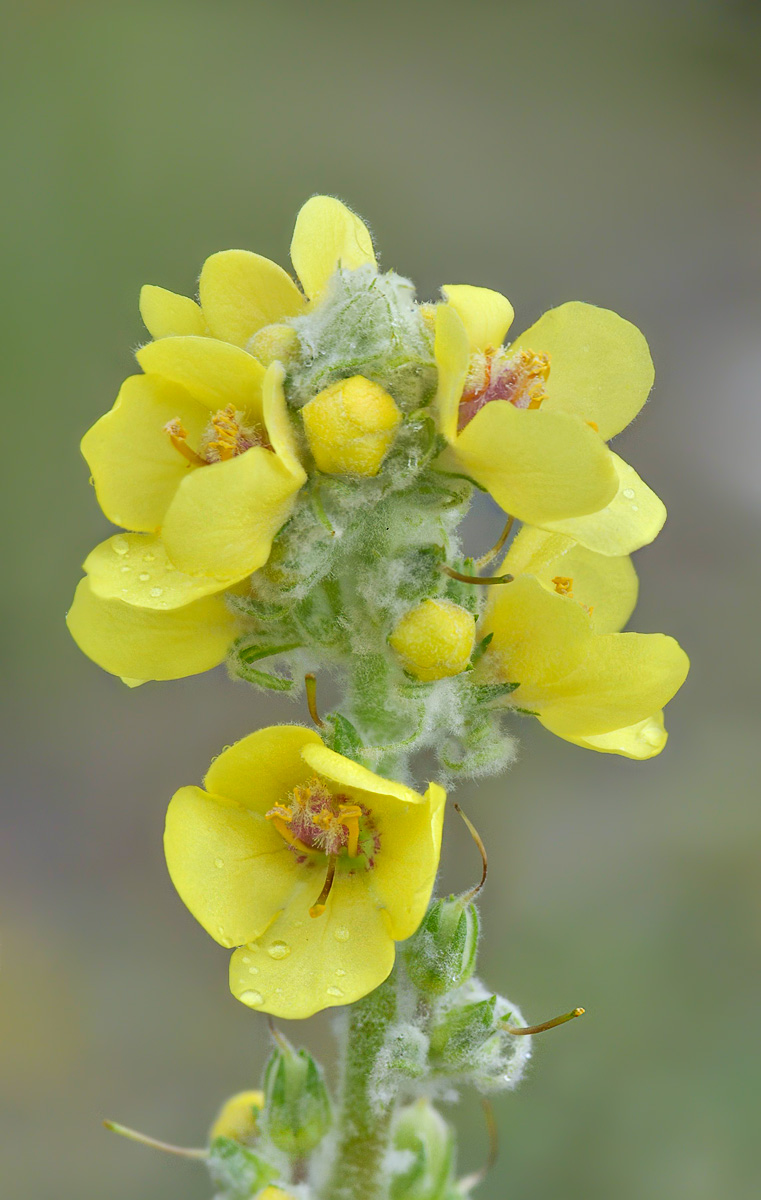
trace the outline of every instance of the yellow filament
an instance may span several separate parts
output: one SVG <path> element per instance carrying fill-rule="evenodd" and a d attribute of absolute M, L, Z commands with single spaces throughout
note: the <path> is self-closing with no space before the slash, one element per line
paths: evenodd
<path fill-rule="evenodd" d="M 356 857 L 358 852 L 359 832 L 359 820 L 362 810 L 356 805 L 341 805 L 339 809 L 339 819 L 342 825 L 346 828 L 348 833 L 347 851 L 348 857 Z"/>
<path fill-rule="evenodd" d="M 193 465 L 198 466 L 206 465 L 206 460 L 202 457 L 187 444 L 187 431 L 179 418 L 175 418 L 166 424 L 164 428 L 174 448 L 181 454 Z"/>

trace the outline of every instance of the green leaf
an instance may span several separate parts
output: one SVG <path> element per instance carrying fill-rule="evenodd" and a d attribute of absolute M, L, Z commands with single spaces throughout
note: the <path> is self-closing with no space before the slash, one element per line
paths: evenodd
<path fill-rule="evenodd" d="M 329 748 L 342 755 L 355 761 L 361 761 L 364 747 L 359 734 L 354 725 L 339 712 L 329 713 L 325 720 L 326 725 L 330 726 L 330 732 L 325 735 L 324 739 Z"/>
<path fill-rule="evenodd" d="M 494 634 L 492 631 L 479 641 L 476 646 L 471 657 L 471 664 L 474 665 L 479 661 L 492 641 Z"/>
<path fill-rule="evenodd" d="M 477 704 L 486 704 L 510 694 L 518 688 L 521 684 L 517 683 L 505 683 L 482 685 L 472 685 L 471 690 L 472 697 Z"/>

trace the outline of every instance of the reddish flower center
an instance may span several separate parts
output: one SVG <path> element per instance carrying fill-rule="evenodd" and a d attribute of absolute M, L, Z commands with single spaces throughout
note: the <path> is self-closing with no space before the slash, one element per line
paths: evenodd
<path fill-rule="evenodd" d="M 539 407 L 546 395 L 544 386 L 550 374 L 550 363 L 548 354 L 537 354 L 531 350 L 521 349 L 511 353 L 507 349 L 488 350 L 474 355 L 459 407 L 458 432 L 463 430 L 466 426 L 487 403 L 496 400 L 504 400 L 521 409 L 535 409 Z"/>

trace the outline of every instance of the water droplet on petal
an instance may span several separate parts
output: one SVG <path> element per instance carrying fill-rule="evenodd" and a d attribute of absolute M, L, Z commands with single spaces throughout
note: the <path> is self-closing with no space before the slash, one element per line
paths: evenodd
<path fill-rule="evenodd" d="M 156 598 L 160 597 L 163 593 L 163 588 L 159 587 L 155 587 L 150 589 L 150 593 L 151 597 Z"/>
<path fill-rule="evenodd" d="M 343 969 L 340 968 L 336 969 L 335 974 L 338 977 L 343 977 L 346 975 L 346 971 Z"/>
<path fill-rule="evenodd" d="M 153 562 L 155 559 L 155 555 L 152 553 L 146 553 L 143 557 L 144 562 Z"/>
<path fill-rule="evenodd" d="M 333 986 L 329 986 L 326 990 L 327 994 L 333 997 L 341 997 L 345 994 L 340 988 Z"/>
<path fill-rule="evenodd" d="M 339 926 L 334 931 L 334 936 L 336 940 L 343 942 L 348 941 L 350 936 L 350 932 L 349 929 L 343 926 Z"/>
<path fill-rule="evenodd" d="M 167 561 L 165 565 L 165 570 L 168 571 L 172 571 L 176 569 L 174 564 L 168 561 Z"/>
<path fill-rule="evenodd" d="M 255 975 L 259 973 L 259 969 L 255 966 L 251 965 L 248 969 L 248 973 L 252 975 Z"/>
<path fill-rule="evenodd" d="M 249 956 L 243 955 L 241 961 L 245 964 L 249 964 L 251 960 Z"/>
<path fill-rule="evenodd" d="M 224 861 L 221 857 L 216 857 L 214 861 L 214 865 L 219 869 L 224 868 Z"/>
<path fill-rule="evenodd" d="M 631 509 L 634 513 L 635 512 L 639 511 L 639 506 L 634 504 L 631 505 Z"/>
<path fill-rule="evenodd" d="M 263 996 L 257 991 L 251 989 L 242 991 L 239 998 L 245 1004 L 253 1006 L 260 1006 L 263 1002 Z"/>
<path fill-rule="evenodd" d="M 622 493 L 624 497 L 630 500 L 634 499 L 635 493 L 634 489 L 630 488 L 625 488 Z"/>
<path fill-rule="evenodd" d="M 112 541 L 112 547 L 115 553 L 121 556 L 125 555 L 129 553 L 129 544 L 126 538 L 122 536 L 115 536 Z"/>
<path fill-rule="evenodd" d="M 131 571 L 131 567 L 128 565 L 123 565 L 121 568 L 121 572 L 124 573 L 128 573 Z"/>
<path fill-rule="evenodd" d="M 139 573 L 139 580 L 143 582 L 150 580 L 150 574 L 146 572 Z"/>
<path fill-rule="evenodd" d="M 286 958 L 291 952 L 291 947 L 282 941 L 275 941 L 267 948 L 267 952 L 271 958 L 278 960 Z"/>

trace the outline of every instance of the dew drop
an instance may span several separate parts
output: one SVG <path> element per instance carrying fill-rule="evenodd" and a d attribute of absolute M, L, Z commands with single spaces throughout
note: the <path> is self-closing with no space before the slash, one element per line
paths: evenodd
<path fill-rule="evenodd" d="M 335 975 L 340 978 L 340 977 L 344 977 L 346 975 L 346 971 L 343 969 L 339 968 L 335 970 Z"/>
<path fill-rule="evenodd" d="M 634 504 L 631 505 L 631 509 L 634 513 L 635 512 L 639 511 L 639 506 Z"/>
<path fill-rule="evenodd" d="M 248 973 L 252 975 L 255 975 L 259 973 L 259 969 L 255 966 L 251 965 L 248 969 Z"/>
<path fill-rule="evenodd" d="M 224 868 L 224 861 L 221 857 L 216 857 L 214 861 L 214 865 L 219 869 Z"/>
<path fill-rule="evenodd" d="M 275 941 L 267 948 L 267 952 L 271 958 L 278 960 L 286 958 L 291 952 L 291 947 L 282 941 Z"/>
<path fill-rule="evenodd" d="M 143 557 L 143 561 L 149 563 L 155 561 L 155 555 L 152 553 L 146 553 Z"/>
<path fill-rule="evenodd" d="M 128 573 L 131 571 L 131 567 L 128 565 L 123 565 L 121 568 L 121 572 L 124 573 Z"/>
<path fill-rule="evenodd" d="M 262 1005 L 263 1001 L 263 996 L 257 991 L 250 989 L 248 989 L 241 992 L 240 999 L 243 1003 L 254 1006 Z"/>
<path fill-rule="evenodd" d="M 129 544 L 126 538 L 122 536 L 116 536 L 112 541 L 112 547 L 115 553 L 121 556 L 123 556 L 129 553 Z"/>
<path fill-rule="evenodd" d="M 625 498 L 631 500 L 635 497 L 635 493 L 634 489 L 630 488 L 625 488 L 622 493 Z"/>
<path fill-rule="evenodd" d="M 155 587 L 150 589 L 150 593 L 151 597 L 156 598 L 160 597 L 163 593 L 163 588 L 159 587 Z"/>
<path fill-rule="evenodd" d="M 242 956 L 242 961 L 244 964 L 248 964 L 252 961 L 251 960 L 249 956 Z"/>
<path fill-rule="evenodd" d="M 139 573 L 139 580 L 143 582 L 150 580 L 150 574 L 146 572 Z"/>
<path fill-rule="evenodd" d="M 343 926 L 339 926 L 334 931 L 334 935 L 335 939 L 341 942 L 349 941 L 350 933 L 349 929 Z"/>
<path fill-rule="evenodd" d="M 168 561 L 167 561 L 165 565 L 165 570 L 168 571 L 173 571 L 176 569 L 174 564 Z"/>
<path fill-rule="evenodd" d="M 333 986 L 329 986 L 326 990 L 327 994 L 333 997 L 341 997 L 345 994 L 340 988 Z"/>

